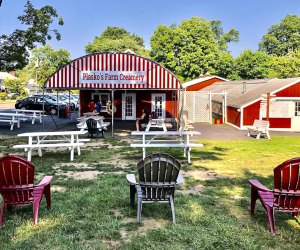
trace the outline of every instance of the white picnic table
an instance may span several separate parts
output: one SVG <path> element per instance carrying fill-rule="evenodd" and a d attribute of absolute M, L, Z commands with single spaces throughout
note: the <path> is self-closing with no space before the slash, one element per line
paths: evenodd
<path fill-rule="evenodd" d="M 22 133 L 17 135 L 20 137 L 28 137 L 28 144 L 20 145 L 14 145 L 13 148 L 22 148 L 29 153 L 27 153 L 27 161 L 31 161 L 32 154 L 32 150 L 37 147 L 38 151 L 38 154 L 41 158 L 42 154 L 42 148 L 51 147 L 58 147 L 56 148 L 64 147 L 68 147 L 70 151 L 70 161 L 74 161 L 74 149 L 77 148 L 78 155 L 81 154 L 80 150 L 80 146 L 83 146 L 85 141 L 86 142 L 91 139 L 79 139 L 79 135 L 83 135 L 87 133 L 87 131 L 56 131 L 52 132 L 38 132 Z M 59 137 L 52 140 L 50 137 Z"/>
<path fill-rule="evenodd" d="M 34 124 L 36 119 L 39 119 L 40 123 L 42 123 L 42 117 L 44 113 L 44 111 L 42 110 L 34 110 L 18 109 L 14 109 L 13 111 L 17 113 L 15 114 L 23 114 L 27 116 L 27 118 L 31 118 L 32 120 L 32 124 Z"/>
<path fill-rule="evenodd" d="M 97 112 L 87 112 L 83 113 L 83 116 L 87 117 L 92 116 L 97 116 L 100 114 Z"/>
<path fill-rule="evenodd" d="M 192 162 L 191 161 L 190 152 L 192 147 L 203 147 L 203 144 L 199 143 L 196 141 L 191 141 L 189 137 L 196 135 L 201 135 L 201 133 L 197 131 L 132 131 L 130 135 L 142 136 L 142 140 L 138 140 L 129 145 L 132 147 L 141 147 L 143 152 L 143 160 L 146 156 L 146 147 L 167 147 L 165 148 L 173 147 L 179 147 L 184 148 L 184 157 L 188 157 L 188 163 Z M 150 139 L 147 139 L 146 136 L 150 137 Z"/>
<path fill-rule="evenodd" d="M 83 116 L 78 118 L 77 117 L 77 121 L 82 122 L 84 122 L 89 119 L 93 119 L 97 121 L 101 121 L 102 120 L 103 122 L 104 118 L 103 116 Z"/>
<path fill-rule="evenodd" d="M 15 122 L 16 124 L 17 122 L 17 127 L 20 128 L 20 119 L 23 118 L 25 119 L 26 117 L 27 116 L 23 114 L 9 113 L 0 113 L 0 122 L 5 122 L 10 123 L 11 127 L 10 125 L 10 130 L 13 130 Z"/>
<path fill-rule="evenodd" d="M 88 129 L 86 122 L 87 120 L 92 119 L 96 120 L 97 122 L 97 127 L 102 134 L 103 134 L 104 131 L 102 130 L 107 130 L 107 128 L 110 124 L 110 122 L 104 122 L 104 117 L 102 116 L 91 116 L 87 117 L 81 117 L 76 119 L 80 122 L 77 124 L 77 128 L 84 130 Z"/>
<path fill-rule="evenodd" d="M 150 119 L 145 130 L 145 131 L 149 131 L 152 128 L 161 128 L 164 130 L 162 131 L 167 131 L 166 125 L 165 123 L 165 119 L 161 118 L 158 118 L 154 119 Z"/>

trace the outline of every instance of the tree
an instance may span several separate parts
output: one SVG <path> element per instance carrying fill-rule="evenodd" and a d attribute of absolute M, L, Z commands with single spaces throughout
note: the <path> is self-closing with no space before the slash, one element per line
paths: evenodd
<path fill-rule="evenodd" d="M 57 70 L 62 66 L 70 62 L 71 61 L 70 57 L 70 53 L 66 50 L 62 49 L 54 50 L 51 46 L 47 45 L 42 47 L 33 49 L 28 65 L 22 70 L 18 72 L 18 76 L 22 78 L 23 80 L 36 79 L 39 86 L 43 86 L 49 76 Z"/>
<path fill-rule="evenodd" d="M 21 79 L 17 78 L 7 78 L 5 79 L 4 80 L 4 84 L 7 91 L 11 93 L 16 93 L 20 94 L 23 90 L 25 86 L 25 82 L 24 84 Z"/>
<path fill-rule="evenodd" d="M 85 48 L 86 53 L 105 52 L 123 52 L 129 49 L 139 55 L 146 56 L 148 55 L 148 53 L 144 46 L 144 40 L 140 37 L 134 34 L 131 34 L 123 28 L 113 27 L 108 26 L 102 33 L 93 40 L 93 42 L 87 44 Z"/>
<path fill-rule="evenodd" d="M 235 67 L 235 60 L 229 52 L 225 51 L 226 52 L 220 52 L 218 58 L 217 62 L 215 66 L 215 74 L 224 78 L 232 80 L 237 80 L 241 78 L 237 75 Z"/>
<path fill-rule="evenodd" d="M 285 56 L 291 52 L 300 49 L 300 15 L 288 15 L 278 24 L 272 25 L 268 32 L 263 37 L 259 45 L 259 49 L 265 52 L 270 55 Z"/>
<path fill-rule="evenodd" d="M 61 36 L 57 29 L 53 29 L 51 25 L 56 17 L 59 25 L 63 25 L 63 21 L 61 17 L 58 17 L 56 10 L 51 6 L 47 5 L 39 9 L 35 9 L 29 0 L 27 0 L 25 7 L 24 15 L 18 17 L 22 24 L 23 24 L 29 27 L 25 30 L 21 30 L 17 29 L 10 35 L 6 35 L 4 34 L 0 36 L 0 71 L 9 71 L 23 68 L 27 64 L 29 55 L 28 51 L 36 47 L 37 43 L 45 45 L 47 40 L 51 40 L 53 35 L 54 35 L 57 40 L 60 40 Z"/>
<path fill-rule="evenodd" d="M 151 38 L 151 50 L 150 54 L 153 59 L 169 69 L 177 75 L 185 80 L 193 79 L 206 72 L 215 73 L 217 69 L 222 52 L 227 52 L 227 43 L 238 41 L 238 32 L 232 28 L 228 33 L 224 34 L 220 21 L 216 20 L 209 22 L 202 18 L 194 17 L 189 20 L 184 20 L 179 26 L 173 25 L 169 27 L 162 25 L 158 26 Z"/>
<path fill-rule="evenodd" d="M 255 52 L 249 49 L 244 51 L 235 59 L 235 69 L 236 75 L 238 75 L 240 79 L 259 79 L 268 77 L 269 71 L 269 64 L 271 57 L 265 53 L 261 51 L 255 51 Z"/>
<path fill-rule="evenodd" d="M 272 57 L 269 63 L 269 68 L 270 68 L 268 76 L 271 78 L 282 78 L 299 77 L 300 75 L 300 49 L 290 53 L 289 56 L 276 56 Z"/>

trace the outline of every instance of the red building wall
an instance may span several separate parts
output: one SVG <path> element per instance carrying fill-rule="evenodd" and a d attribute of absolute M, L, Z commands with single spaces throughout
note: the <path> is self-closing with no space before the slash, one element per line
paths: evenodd
<path fill-rule="evenodd" d="M 174 116 L 177 117 L 178 112 L 178 105 L 177 100 L 172 100 L 172 96 L 174 93 L 177 97 L 177 91 L 168 91 L 150 90 L 152 91 L 147 90 L 135 91 L 131 90 L 127 90 L 126 93 L 131 93 L 136 93 L 136 114 L 137 118 L 142 112 L 141 111 L 144 107 L 150 114 L 151 110 L 151 94 L 154 93 L 166 94 L 166 118 L 170 118 Z M 80 90 L 80 98 L 81 114 L 89 111 L 88 104 L 91 100 L 92 94 L 95 90 Z M 116 107 L 116 111 L 114 115 L 115 118 L 122 118 L 122 93 L 125 93 L 123 90 L 116 90 L 114 93 L 114 98 L 117 103 Z M 111 93 L 110 91 L 104 90 L 98 92 L 105 93 Z M 110 115 L 106 113 L 102 114 L 104 117 L 110 117 Z"/>
<path fill-rule="evenodd" d="M 279 97 L 300 97 L 300 82 L 298 83 L 293 85 L 276 93 L 276 96 Z"/>
<path fill-rule="evenodd" d="M 223 82 L 224 80 L 217 78 L 214 78 L 207 80 L 191 86 L 189 86 L 185 89 L 188 91 L 197 91 L 202 89 L 216 82 Z M 201 80 L 201 78 L 198 79 Z"/>
<path fill-rule="evenodd" d="M 253 123 L 255 119 L 259 119 L 260 101 L 258 101 L 248 106 L 243 109 L 243 125 L 246 126 L 253 125 Z"/>
<path fill-rule="evenodd" d="M 240 115 L 242 113 L 237 111 L 237 108 L 232 107 L 228 106 L 227 106 L 227 122 L 232 124 L 238 127 L 240 127 Z"/>
<path fill-rule="evenodd" d="M 252 126 L 255 119 L 259 119 L 260 101 L 257 102 L 244 108 L 243 125 L 246 126 Z M 291 118 L 271 117 L 273 118 L 269 118 L 270 126 L 270 128 L 291 128 Z M 266 114 L 264 114 L 262 118 L 264 120 L 266 120 Z"/>
<path fill-rule="evenodd" d="M 270 126 L 270 128 L 291 128 L 291 118 L 269 118 Z M 266 120 L 266 118 L 263 118 L 261 119 Z"/>

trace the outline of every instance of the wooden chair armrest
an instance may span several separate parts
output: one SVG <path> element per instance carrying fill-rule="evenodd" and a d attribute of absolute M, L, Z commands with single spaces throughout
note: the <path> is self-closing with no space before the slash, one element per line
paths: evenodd
<path fill-rule="evenodd" d="M 183 177 L 180 173 L 177 178 L 176 183 L 177 184 L 179 185 L 183 183 Z"/>
<path fill-rule="evenodd" d="M 267 191 L 272 192 L 271 190 L 267 188 L 258 181 L 254 179 L 250 179 L 252 180 L 249 180 L 249 182 L 252 188 L 254 188 L 258 190 L 259 191 Z"/>
<path fill-rule="evenodd" d="M 45 176 L 40 183 L 35 186 L 37 187 L 44 187 L 51 183 L 53 176 Z"/>
<path fill-rule="evenodd" d="M 131 185 L 137 185 L 138 183 L 136 181 L 135 175 L 133 174 L 127 174 L 126 176 L 127 182 Z"/>

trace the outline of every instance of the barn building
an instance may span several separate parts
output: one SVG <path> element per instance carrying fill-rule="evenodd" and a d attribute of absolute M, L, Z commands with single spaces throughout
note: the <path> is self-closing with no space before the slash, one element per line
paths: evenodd
<path fill-rule="evenodd" d="M 240 129 L 245 129 L 249 126 L 252 125 L 255 119 L 270 120 L 270 130 L 295 131 L 300 131 L 300 78 L 289 78 L 285 79 L 266 79 L 216 82 L 200 90 L 202 91 L 211 92 L 209 93 L 227 91 L 226 110 L 226 122 Z M 222 96 L 216 95 L 212 95 L 212 105 L 214 110 L 222 110 L 221 106 L 223 102 Z"/>
<path fill-rule="evenodd" d="M 182 88 L 180 83 L 173 73 L 152 60 L 134 54 L 124 53 L 94 53 L 76 59 L 59 69 L 48 78 L 45 84 L 45 89 L 60 90 L 79 90 L 80 100 L 80 106 L 79 111 L 81 114 L 88 111 L 88 103 L 92 100 L 96 102 L 100 100 L 102 104 L 103 115 L 112 119 L 125 120 L 134 120 L 140 115 L 143 108 L 150 112 L 155 111 L 161 118 L 171 119 L 177 117 L 178 111 L 178 91 Z"/>
<path fill-rule="evenodd" d="M 211 75 L 208 73 L 204 74 L 206 75 L 201 75 L 197 78 L 187 82 L 181 84 L 186 91 L 198 91 L 216 82 L 228 81 L 227 79 L 217 76 Z"/>

